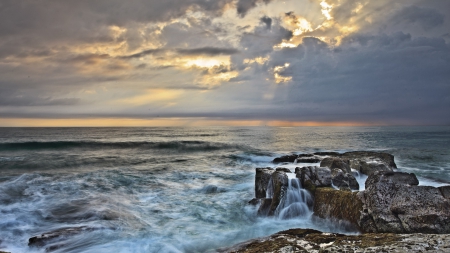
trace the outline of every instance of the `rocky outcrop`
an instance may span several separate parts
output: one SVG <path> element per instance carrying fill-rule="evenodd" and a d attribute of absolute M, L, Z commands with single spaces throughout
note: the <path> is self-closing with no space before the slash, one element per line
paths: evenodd
<path fill-rule="evenodd" d="M 448 235 L 428 234 L 375 234 L 371 233 L 358 235 L 348 235 L 324 233 L 316 230 L 308 229 L 293 229 L 280 232 L 268 237 L 256 239 L 236 245 L 230 248 L 216 250 L 219 252 L 236 253 L 244 252 L 249 253 L 272 252 L 288 253 L 295 252 L 308 252 L 312 253 L 327 252 L 374 252 L 372 253 L 384 252 L 450 252 L 450 241 Z"/>
<path fill-rule="evenodd" d="M 315 192 L 315 199 L 313 207 L 314 215 L 315 215 L 321 218 L 330 218 L 337 220 L 348 221 L 351 228 L 352 226 L 354 230 L 361 230 L 358 224 L 361 211 L 363 207 L 363 203 L 360 197 L 357 192 L 345 191 L 339 191 L 332 188 L 317 188 Z"/>
<path fill-rule="evenodd" d="M 286 174 L 287 173 L 276 171 L 278 172 L 273 173 L 272 176 L 272 187 L 273 191 L 272 202 L 268 212 L 269 217 L 270 216 L 274 215 L 277 208 L 280 203 L 286 194 L 288 185 L 288 178 Z"/>
<path fill-rule="evenodd" d="M 274 158 L 273 163 L 293 163 L 296 161 L 299 163 L 316 163 L 321 162 L 320 167 L 327 167 L 331 169 L 338 168 L 350 174 L 351 173 L 350 168 L 358 171 L 364 174 L 369 175 L 377 171 L 392 171 L 397 168 L 397 167 L 394 161 L 394 156 L 390 154 L 382 152 L 362 151 L 355 151 L 351 152 L 347 152 L 342 154 L 335 152 L 318 152 L 311 154 L 290 155 Z"/>
<path fill-rule="evenodd" d="M 320 166 L 321 167 L 327 167 L 331 169 L 331 170 L 335 169 L 342 170 L 342 171 L 347 173 L 351 173 L 351 169 L 349 164 L 349 160 L 338 158 L 332 157 L 330 158 L 326 158 L 321 161 Z"/>
<path fill-rule="evenodd" d="M 332 169 L 331 176 L 333 185 L 339 189 L 344 190 L 359 190 L 359 184 L 354 176 L 351 174 L 335 168 L 336 169 Z"/>
<path fill-rule="evenodd" d="M 274 215 L 277 208 L 285 196 L 287 191 L 288 185 L 288 178 L 285 171 L 291 172 L 287 169 L 280 168 L 275 171 L 275 170 L 268 168 L 256 168 L 255 186 L 255 190 L 256 198 L 250 202 L 257 203 L 259 198 L 260 204 L 261 202 L 258 212 L 259 215 L 267 215 L 271 216 Z"/>
<path fill-rule="evenodd" d="M 268 185 L 271 178 L 272 174 L 275 171 L 271 168 L 256 168 L 255 185 L 255 192 L 256 198 L 266 198 L 266 194 Z"/>
<path fill-rule="evenodd" d="M 295 171 L 296 175 L 300 180 L 301 185 L 306 189 L 313 193 L 315 192 L 316 187 L 330 187 L 332 183 L 331 180 L 331 171 L 329 168 L 325 168 L 313 166 L 308 166 L 310 167 L 296 168 Z"/>

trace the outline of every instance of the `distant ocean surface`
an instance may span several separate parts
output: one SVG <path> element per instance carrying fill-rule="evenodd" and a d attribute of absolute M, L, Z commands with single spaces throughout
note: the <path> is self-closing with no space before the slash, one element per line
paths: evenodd
<path fill-rule="evenodd" d="M 246 203 L 254 197 L 254 179 L 256 167 L 276 167 L 271 162 L 275 157 L 293 153 L 308 153 L 320 151 L 336 151 L 340 152 L 360 150 L 384 151 L 394 155 L 399 171 L 416 173 L 422 184 L 437 185 L 450 182 L 450 127 L 297 127 L 293 128 L 269 127 L 246 127 L 161 128 L 0 128 L 0 250 L 16 253 L 25 252 L 45 252 L 45 248 L 29 248 L 27 244 L 30 237 L 61 228 L 87 226 L 94 229 L 67 238 L 64 245 L 52 252 L 208 252 L 253 238 L 265 236 L 294 227 L 318 229 L 324 231 L 339 232 L 340 228 L 326 222 L 318 223 L 307 217 L 287 219 L 256 217 L 257 208 Z"/>

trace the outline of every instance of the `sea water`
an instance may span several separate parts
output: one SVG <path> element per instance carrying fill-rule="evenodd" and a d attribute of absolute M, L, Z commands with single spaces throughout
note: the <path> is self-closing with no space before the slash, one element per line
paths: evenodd
<path fill-rule="evenodd" d="M 219 248 L 291 228 L 313 228 L 328 232 L 351 232 L 331 223 L 314 221 L 309 204 L 310 197 L 295 178 L 290 177 L 289 197 L 274 217 L 257 217 L 257 207 L 247 204 L 254 196 L 255 167 L 277 167 L 270 162 L 277 156 L 322 151 L 336 151 L 340 152 L 360 150 L 384 151 L 393 154 L 400 171 L 416 173 L 422 185 L 443 185 L 450 181 L 450 127 L 305 127 L 287 128 L 265 127 L 206 127 L 200 128 L 178 127 L 174 128 L 0 128 L 0 250 L 14 252 L 45 252 L 45 248 L 28 247 L 28 238 L 57 229 L 87 226 L 90 230 L 66 238 L 55 252 L 211 252 Z M 311 164 L 293 164 L 284 166 L 292 169 Z M 364 174 L 357 177 L 361 185 L 365 179 Z"/>

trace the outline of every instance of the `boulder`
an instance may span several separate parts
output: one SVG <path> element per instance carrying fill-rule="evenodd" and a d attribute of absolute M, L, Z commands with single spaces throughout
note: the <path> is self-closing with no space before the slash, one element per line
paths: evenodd
<path fill-rule="evenodd" d="M 320 164 L 320 167 L 327 167 L 331 169 L 331 170 L 335 169 L 339 169 L 347 173 L 351 173 L 351 169 L 349 165 L 349 160 L 333 157 L 329 157 L 323 159 Z"/>
<path fill-rule="evenodd" d="M 390 154 L 382 152 L 362 151 L 356 151 L 352 152 L 347 152 L 339 156 L 343 159 L 348 159 L 350 163 L 349 163 L 351 168 L 359 171 L 364 174 L 369 175 L 377 171 L 392 171 L 397 168 L 397 167 L 394 161 L 394 156 Z"/>
<path fill-rule="evenodd" d="M 405 232 L 410 233 L 450 233 L 450 200 L 445 198 L 444 197 L 439 189 L 431 186 L 419 186 L 401 185 L 393 199 L 390 207 L 390 211 L 397 216 L 400 221 Z"/>
<path fill-rule="evenodd" d="M 341 220 L 349 222 L 354 229 L 361 230 L 359 226 L 359 221 L 360 213 L 363 208 L 363 203 L 360 196 L 356 192 L 346 191 L 340 191 L 330 187 L 324 188 L 317 188 L 314 197 L 315 199 L 313 207 L 314 215 L 315 215 L 321 218 L 336 220 Z"/>
<path fill-rule="evenodd" d="M 365 232 L 369 232 L 412 233 L 416 232 L 427 233 L 450 233 L 450 200 L 443 195 L 441 189 L 429 186 L 418 186 L 418 180 L 414 174 L 395 172 L 376 172 L 370 175 L 366 182 L 366 189 L 364 192 L 364 204 L 359 226 Z"/>
<path fill-rule="evenodd" d="M 297 158 L 297 163 L 317 163 L 321 162 L 322 158 L 316 157 L 304 157 L 302 158 Z"/>
<path fill-rule="evenodd" d="M 359 184 L 353 174 L 343 172 L 342 170 L 338 169 L 334 168 L 336 169 L 332 169 L 331 173 L 331 177 L 333 185 L 338 188 L 340 189 L 359 190 Z"/>
<path fill-rule="evenodd" d="M 277 170 L 276 171 L 284 172 L 288 173 L 292 173 L 293 172 L 288 169 L 289 168 L 284 168 L 280 167 L 275 169 Z"/>
<path fill-rule="evenodd" d="M 267 190 L 268 185 L 272 175 L 275 171 L 271 168 L 256 168 L 255 185 L 255 194 L 256 198 L 266 198 Z"/>
<path fill-rule="evenodd" d="M 307 166 L 309 167 L 297 168 L 296 169 L 296 174 L 298 179 L 299 177 L 301 185 L 306 189 L 313 193 L 314 192 L 316 187 L 330 187 L 331 185 L 331 170 L 328 168 L 312 166 Z"/>
<path fill-rule="evenodd" d="M 292 155 L 288 155 L 280 157 L 275 158 L 275 159 L 271 162 L 275 164 L 282 163 L 293 163 L 298 157 L 298 155 L 294 154 Z"/>
<path fill-rule="evenodd" d="M 276 210 L 278 206 L 285 196 L 287 192 L 288 184 L 288 179 L 287 174 L 283 172 L 277 171 L 272 174 L 271 182 L 272 184 L 273 193 L 271 206 L 270 206 L 268 214 L 270 216 L 274 215 Z M 270 188 L 270 183 L 269 186 Z"/>

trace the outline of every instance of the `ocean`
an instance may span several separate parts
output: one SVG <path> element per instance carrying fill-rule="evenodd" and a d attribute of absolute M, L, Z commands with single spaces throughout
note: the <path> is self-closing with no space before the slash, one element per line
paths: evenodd
<path fill-rule="evenodd" d="M 336 151 L 341 152 L 361 150 L 381 151 L 393 154 L 399 171 L 416 173 L 422 185 L 443 185 L 450 182 L 450 127 L 211 127 L 150 127 L 146 128 L 0 128 L 0 250 L 14 253 L 27 252 L 45 252 L 45 247 L 28 247 L 28 238 L 61 228 L 88 227 L 86 231 L 64 238 L 52 252 L 211 252 L 217 249 L 291 228 L 312 228 L 328 232 L 352 233 L 330 222 L 314 219 L 309 215 L 286 218 L 257 216 L 257 207 L 247 204 L 254 196 L 255 167 L 277 167 L 270 162 L 277 156 L 322 151 Z M 287 166 L 292 169 L 303 164 Z"/>

